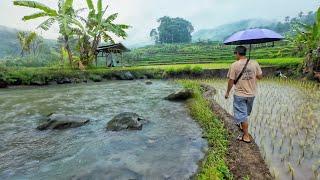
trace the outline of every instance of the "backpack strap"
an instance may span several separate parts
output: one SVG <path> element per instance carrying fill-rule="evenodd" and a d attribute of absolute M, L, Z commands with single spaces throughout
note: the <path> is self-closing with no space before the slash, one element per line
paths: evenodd
<path fill-rule="evenodd" d="M 248 63 L 249 63 L 250 59 L 247 59 L 246 63 L 244 67 L 241 72 L 237 78 L 234 82 L 234 85 L 236 85 L 242 76 L 247 67 Z"/>

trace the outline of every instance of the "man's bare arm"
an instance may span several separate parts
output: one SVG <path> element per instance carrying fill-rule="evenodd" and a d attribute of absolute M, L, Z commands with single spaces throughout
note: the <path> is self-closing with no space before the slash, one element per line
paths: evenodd
<path fill-rule="evenodd" d="M 230 79 L 228 81 L 227 93 L 226 91 L 225 98 L 227 99 L 229 96 L 230 92 L 233 87 L 234 83 L 234 80 Z"/>

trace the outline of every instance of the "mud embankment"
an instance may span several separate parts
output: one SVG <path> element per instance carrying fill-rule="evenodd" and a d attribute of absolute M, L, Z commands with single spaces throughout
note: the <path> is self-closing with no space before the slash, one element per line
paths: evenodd
<path fill-rule="evenodd" d="M 250 144 L 238 141 L 237 136 L 242 133 L 238 127 L 234 124 L 233 117 L 216 102 L 215 102 L 213 98 L 215 94 L 215 89 L 207 84 L 202 84 L 201 86 L 203 91 L 203 95 L 205 99 L 207 99 L 210 104 L 210 106 L 215 115 L 223 122 L 225 127 L 228 131 L 229 137 L 228 135 L 229 144 L 226 159 L 227 164 L 235 179 L 242 179 L 246 177 L 256 180 L 264 180 L 273 179 L 267 166 L 261 155 L 259 148 L 255 142 L 250 143 Z"/>

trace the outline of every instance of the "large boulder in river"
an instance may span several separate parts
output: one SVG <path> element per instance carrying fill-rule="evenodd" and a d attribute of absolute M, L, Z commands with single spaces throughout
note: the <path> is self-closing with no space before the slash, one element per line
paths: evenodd
<path fill-rule="evenodd" d="M 68 84 L 72 83 L 71 79 L 70 79 L 66 77 L 62 77 L 64 78 L 60 78 L 56 80 L 56 83 L 59 84 Z"/>
<path fill-rule="evenodd" d="M 149 122 L 142 117 L 135 113 L 127 112 L 126 112 L 124 113 L 119 114 L 112 119 L 112 120 L 107 123 L 107 125 L 106 129 L 109 131 L 113 131 L 130 130 L 142 130 L 143 125 Z"/>
<path fill-rule="evenodd" d="M 42 124 L 37 127 L 37 129 L 43 131 L 43 130 L 54 129 L 59 129 L 57 130 L 72 128 L 79 127 L 84 125 L 88 123 L 90 120 L 87 118 L 77 116 L 73 116 L 60 114 L 52 114 L 48 116 L 46 121 Z"/>
<path fill-rule="evenodd" d="M 176 91 L 177 92 L 171 94 L 165 98 L 165 100 L 174 101 L 181 101 L 186 100 L 190 98 L 192 98 L 194 93 L 192 89 L 183 89 Z"/>

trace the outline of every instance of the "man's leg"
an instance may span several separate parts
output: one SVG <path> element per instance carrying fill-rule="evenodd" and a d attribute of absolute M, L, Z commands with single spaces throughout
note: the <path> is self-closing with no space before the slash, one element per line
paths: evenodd
<path fill-rule="evenodd" d="M 247 119 L 246 121 L 242 123 L 243 132 L 244 132 L 243 140 L 246 141 L 251 141 L 249 132 L 248 131 L 249 124 Z M 247 100 L 247 113 L 249 117 L 251 114 L 254 101 L 255 97 L 248 97 Z"/>
<path fill-rule="evenodd" d="M 243 136 L 239 137 L 241 139 L 247 141 L 250 141 L 250 138 L 248 139 L 249 136 L 248 133 L 247 110 L 247 101 L 246 97 L 243 97 L 237 96 L 235 94 L 234 99 L 233 108 L 235 121 L 238 125 L 239 123 L 244 134 Z"/>
<path fill-rule="evenodd" d="M 251 99 L 246 97 L 234 96 L 234 102 L 233 106 L 234 110 L 234 115 L 236 122 L 241 124 L 243 135 L 239 136 L 239 140 L 242 140 L 246 142 L 250 142 L 251 141 L 250 136 L 248 132 L 248 125 L 249 127 L 248 120 L 248 114 L 249 116 L 252 108 L 252 106 Z"/>
<path fill-rule="evenodd" d="M 243 136 L 243 140 L 248 142 L 251 141 L 250 136 L 248 130 L 248 125 L 249 127 L 248 121 L 243 122 L 241 123 L 244 135 Z"/>

